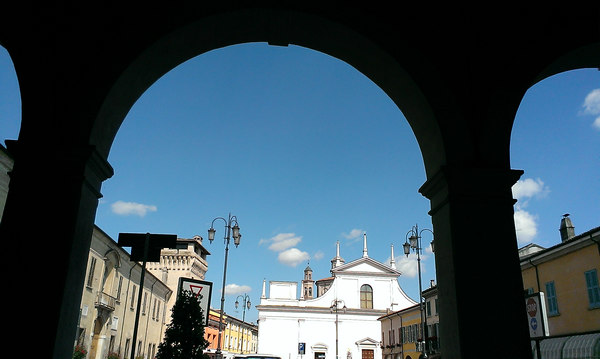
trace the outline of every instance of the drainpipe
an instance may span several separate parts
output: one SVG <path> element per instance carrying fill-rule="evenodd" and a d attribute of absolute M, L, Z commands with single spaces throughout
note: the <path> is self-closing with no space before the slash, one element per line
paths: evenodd
<path fill-rule="evenodd" d="M 531 258 L 529 258 L 528 261 L 535 269 L 536 277 L 537 287 L 539 293 L 541 291 L 540 286 L 539 274 L 537 265 L 534 264 Z"/>
<path fill-rule="evenodd" d="M 144 344 L 147 348 L 148 342 L 148 338 L 147 340 L 149 323 L 150 314 L 150 310 L 148 310 L 146 314 L 147 318 L 146 324 L 146 328 L 144 336 Z M 152 299 L 153 289 L 158 280 L 157 278 L 152 285 L 151 287 L 150 294 L 150 304 L 148 309 L 152 307 Z M 149 353 L 148 353 L 146 354 L 151 354 Z"/>
<path fill-rule="evenodd" d="M 404 336 L 402 336 L 402 339 L 400 344 L 401 346 L 401 357 L 404 358 Z M 397 314 L 400 319 L 400 332 L 402 332 L 402 329 L 403 319 L 400 313 L 397 313 Z"/>
<path fill-rule="evenodd" d="M 595 240 L 592 236 L 592 233 L 590 233 L 589 236 L 590 240 L 596 243 L 599 255 L 600 255 L 600 241 Z"/>
<path fill-rule="evenodd" d="M 124 327 L 127 308 L 127 304 L 129 297 L 129 292 L 131 284 L 131 280 L 132 272 L 135 267 L 137 264 L 137 262 L 134 262 L 134 264 L 130 269 L 128 277 L 128 282 L 127 289 L 125 297 L 125 302 L 123 306 L 123 314 L 121 326 L 121 331 L 119 341 L 119 348 L 121 348 L 122 342 L 122 338 L 124 330 L 123 329 Z"/>

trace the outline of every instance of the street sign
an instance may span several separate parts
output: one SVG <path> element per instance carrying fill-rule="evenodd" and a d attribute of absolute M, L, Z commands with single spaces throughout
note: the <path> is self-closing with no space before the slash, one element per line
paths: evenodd
<path fill-rule="evenodd" d="M 135 261 L 142 262 L 146 261 L 151 262 L 156 262 L 160 260 L 160 251 L 164 248 L 175 248 L 176 245 L 177 235 L 165 234 L 135 233 L 119 233 L 118 244 L 121 247 L 131 247 L 130 261 Z M 148 246 L 147 258 L 144 258 L 144 252 L 146 244 L 148 240 L 147 247 Z"/>
<path fill-rule="evenodd" d="M 298 343 L 298 354 L 303 355 L 305 354 L 305 347 L 306 343 L 302 342 L 300 343 Z"/>
<path fill-rule="evenodd" d="M 533 338 L 548 336 L 549 334 L 544 296 L 543 291 L 526 296 L 525 300 L 526 304 L 527 317 L 530 337 Z"/>
<path fill-rule="evenodd" d="M 119 233 L 118 244 L 121 247 L 131 247 L 130 260 L 135 261 L 142 262 L 142 269 L 140 278 L 137 307 L 136 312 L 132 343 L 136 343 L 138 329 L 142 295 L 145 281 L 144 281 L 146 270 L 146 261 L 155 262 L 160 260 L 160 251 L 164 248 L 176 248 L 177 235 L 173 235 L 144 233 Z M 132 346 L 131 359 L 135 359 L 135 346 Z"/>
<path fill-rule="evenodd" d="M 185 278 L 181 277 L 179 280 L 178 290 L 177 295 L 179 296 L 184 290 L 192 292 L 195 296 L 200 298 L 200 305 L 202 309 L 204 317 L 205 326 L 208 326 L 208 322 L 210 305 L 212 290 L 212 282 L 210 282 L 189 278 Z"/>

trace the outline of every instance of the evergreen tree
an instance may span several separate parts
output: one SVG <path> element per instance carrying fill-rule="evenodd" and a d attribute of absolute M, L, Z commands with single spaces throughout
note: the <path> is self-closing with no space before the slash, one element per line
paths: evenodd
<path fill-rule="evenodd" d="M 167 327 L 164 341 L 159 346 L 158 352 L 156 356 L 157 359 L 208 359 L 208 355 L 203 354 L 203 350 L 207 347 L 209 343 L 204 337 L 204 329 L 203 312 L 200 306 L 200 299 L 190 291 L 183 291 L 177 300 L 172 310 L 171 318 L 171 322 Z"/>

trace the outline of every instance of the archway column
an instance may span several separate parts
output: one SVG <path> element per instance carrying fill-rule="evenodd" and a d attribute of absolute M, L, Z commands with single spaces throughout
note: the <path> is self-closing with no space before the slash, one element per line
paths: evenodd
<path fill-rule="evenodd" d="M 112 176 L 113 170 L 106 160 L 96 152 L 93 146 L 81 146 L 57 141 L 53 146 L 37 142 L 25 143 L 21 141 L 7 141 L 7 147 L 14 159 L 14 165 L 10 175 L 9 191 L 0 229 L 3 247 L 19 255 L 8 257 L 9 268 L 17 269 L 21 276 L 12 275 L 8 277 L 11 290 L 17 297 L 11 307 L 11 312 L 18 313 L 14 331 L 20 333 L 23 345 L 35 344 L 35 356 L 51 358 L 71 358 L 78 322 L 79 310 L 95 215 L 102 181 Z M 20 315 L 30 319 L 22 321 Z M 31 322 L 31 318 L 36 318 L 36 322 Z"/>
<path fill-rule="evenodd" d="M 431 213 L 435 236 L 435 256 L 439 295 L 440 333 L 445 358 L 531 358 L 531 352 L 524 305 L 522 280 L 518 257 L 512 193 L 510 188 L 524 172 L 519 170 L 444 166 L 421 187 L 420 192 L 431 201 Z"/>

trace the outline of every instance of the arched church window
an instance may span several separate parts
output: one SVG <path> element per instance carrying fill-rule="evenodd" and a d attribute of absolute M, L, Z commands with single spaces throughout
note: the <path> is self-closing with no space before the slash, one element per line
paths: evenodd
<path fill-rule="evenodd" d="M 373 292 L 372 287 L 366 284 L 361 286 L 360 291 L 360 307 L 363 309 L 372 309 L 373 307 Z"/>

